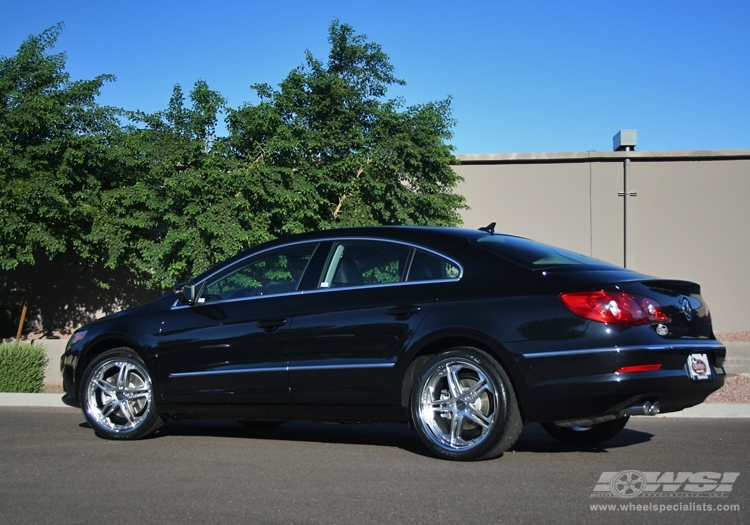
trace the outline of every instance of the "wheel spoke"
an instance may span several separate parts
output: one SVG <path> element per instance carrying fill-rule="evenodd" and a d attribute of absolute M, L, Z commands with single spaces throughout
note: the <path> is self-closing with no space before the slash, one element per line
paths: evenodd
<path fill-rule="evenodd" d="M 455 365 L 446 367 L 446 377 L 448 384 L 450 393 L 452 398 L 457 398 L 461 395 L 462 387 L 459 381 L 457 374 L 458 370 L 461 368 L 460 365 Z"/>
<path fill-rule="evenodd" d="M 94 381 L 95 385 L 104 393 L 110 396 L 114 396 L 116 392 L 116 387 L 107 381 L 101 378 L 96 378 Z"/>
<path fill-rule="evenodd" d="M 468 403 L 475 401 L 484 390 L 491 391 L 491 390 L 487 381 L 486 378 L 480 376 L 480 380 L 475 383 L 468 388 L 463 394 L 464 399 Z"/>
<path fill-rule="evenodd" d="M 491 416 L 490 418 L 478 411 L 471 405 L 467 405 L 466 409 L 465 414 L 471 421 L 487 430 L 492 422 Z"/>
<path fill-rule="evenodd" d="M 120 404 L 121 410 L 124 416 L 128 421 L 128 426 L 133 426 L 136 422 L 136 417 L 129 402 L 124 399 Z"/>
<path fill-rule="evenodd" d="M 141 399 L 150 399 L 150 389 L 143 389 L 138 389 L 130 390 L 123 392 L 124 395 L 127 400 L 134 401 Z"/>
<path fill-rule="evenodd" d="M 117 399 L 113 397 L 108 402 L 104 404 L 100 410 L 103 417 L 106 418 L 110 417 L 114 413 L 118 407 L 119 403 Z"/>
<path fill-rule="evenodd" d="M 450 444 L 454 447 L 458 445 L 458 441 L 460 438 L 461 424 L 460 426 L 459 418 L 457 414 L 453 413 L 451 419 L 450 436 L 449 434 Z"/>
<path fill-rule="evenodd" d="M 120 368 L 117 380 L 117 388 L 121 391 L 127 389 L 127 383 L 128 375 L 133 366 L 126 363 L 120 363 Z"/>

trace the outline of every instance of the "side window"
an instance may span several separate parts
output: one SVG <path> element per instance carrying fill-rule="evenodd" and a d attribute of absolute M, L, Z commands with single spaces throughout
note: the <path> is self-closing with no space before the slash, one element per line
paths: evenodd
<path fill-rule="evenodd" d="M 333 254 L 319 288 L 330 288 L 397 283 L 403 280 L 407 262 L 411 251 L 410 247 L 393 243 L 370 241 L 345 241 L 334 244 Z"/>
<path fill-rule="evenodd" d="M 256 296 L 269 295 L 292 292 L 296 290 L 306 267 L 318 243 L 309 243 L 285 248 L 265 253 L 246 261 L 238 267 L 209 281 L 204 288 L 198 302 L 207 302 Z"/>
<path fill-rule="evenodd" d="M 441 257 L 425 251 L 420 250 L 416 250 L 406 280 L 409 282 L 433 280 L 456 279 L 460 276 L 460 270 L 456 265 Z"/>

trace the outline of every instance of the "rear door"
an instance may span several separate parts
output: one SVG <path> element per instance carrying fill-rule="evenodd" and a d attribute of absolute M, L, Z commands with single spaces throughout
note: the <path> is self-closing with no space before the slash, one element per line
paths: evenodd
<path fill-rule="evenodd" d="M 459 266 L 443 257 L 402 243 L 353 239 L 334 243 L 331 248 L 329 259 L 315 290 L 305 292 L 296 307 L 290 335 L 289 358 L 289 375 L 293 404 L 314 405 L 347 405 L 351 404 L 388 405 L 398 402 L 394 395 L 394 368 L 397 360 L 436 299 L 460 277 Z"/>

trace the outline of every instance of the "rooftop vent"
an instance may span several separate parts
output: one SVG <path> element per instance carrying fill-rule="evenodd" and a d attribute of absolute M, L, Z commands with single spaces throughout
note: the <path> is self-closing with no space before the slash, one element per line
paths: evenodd
<path fill-rule="evenodd" d="M 613 151 L 631 151 L 635 150 L 636 142 L 636 130 L 620 130 L 613 138 Z"/>

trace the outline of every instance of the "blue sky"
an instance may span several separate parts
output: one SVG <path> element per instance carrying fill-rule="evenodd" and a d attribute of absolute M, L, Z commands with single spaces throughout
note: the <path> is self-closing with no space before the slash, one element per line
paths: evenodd
<path fill-rule="evenodd" d="M 291 69 L 303 63 L 306 48 L 319 58 L 327 58 L 327 26 L 335 17 L 381 45 L 407 86 L 389 91 L 412 105 L 453 96 L 455 153 L 611 150 L 613 135 L 622 128 L 638 130 L 638 150 L 736 149 L 750 147 L 750 3 L 746 0 L 695 1 L 691 0 L 632 0 L 627 2 L 559 0 L 448 2 L 443 0 L 356 2 L 349 0 L 157 1 L 2 0 L 0 27 L 0 56 L 13 56 L 22 41 L 61 21 L 66 25 L 55 50 L 68 53 L 67 68 L 73 79 L 87 79 L 106 72 L 116 75 L 118 81 L 105 85 L 100 103 L 147 111 L 164 110 L 176 82 L 188 90 L 200 78 L 228 98 L 232 108 L 255 100 L 249 86 L 254 83 L 278 84 Z"/>

